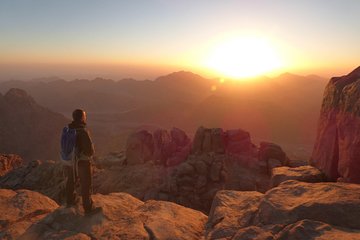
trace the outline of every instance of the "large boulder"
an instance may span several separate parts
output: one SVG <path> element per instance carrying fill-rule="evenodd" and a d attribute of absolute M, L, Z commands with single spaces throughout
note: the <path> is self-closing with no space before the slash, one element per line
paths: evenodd
<path fill-rule="evenodd" d="M 218 153 L 224 153 L 237 155 L 242 154 L 252 154 L 253 145 L 251 141 L 249 133 L 241 129 L 236 129 L 224 131 L 223 129 L 219 128 L 209 128 L 199 127 L 196 132 L 193 142 L 192 151 L 195 154 L 207 153 L 211 152 Z"/>
<path fill-rule="evenodd" d="M 339 177 L 348 182 L 360 183 L 360 137 L 360 71 L 359 67 L 347 75 L 340 77 L 335 77 L 331 79 L 325 89 L 318 127 L 318 131 L 311 159 L 311 163 L 322 170 L 329 180 L 337 180 Z"/>
<path fill-rule="evenodd" d="M 224 165 L 227 156 L 223 154 L 207 153 L 208 154 L 194 155 L 190 155 L 187 160 L 175 168 L 160 187 L 158 191 L 152 198 L 165 200 L 174 202 L 184 206 L 203 211 L 204 212 L 209 212 L 213 198 L 218 190 L 224 189 L 226 177 L 226 171 Z"/>
<path fill-rule="evenodd" d="M 199 127 L 196 132 L 193 142 L 192 151 L 194 153 L 199 153 L 197 154 L 213 152 L 218 153 L 224 153 L 225 149 L 225 136 L 223 130 L 220 128 L 209 128 Z"/>
<path fill-rule="evenodd" d="M 37 239 L 150 239 L 203 239 L 204 233 L 204 225 L 207 219 L 205 215 L 200 212 L 177 205 L 173 203 L 160 201 L 151 201 L 143 202 L 125 193 L 113 193 L 109 195 L 97 194 L 93 196 L 94 203 L 103 209 L 101 212 L 85 218 L 80 207 L 70 208 L 60 208 L 50 214 L 45 218 L 31 226 L 20 238 L 28 240 Z"/>
<path fill-rule="evenodd" d="M 0 239 L 17 239 L 22 234 L 34 223 L 44 218 L 48 214 L 58 208 L 57 203 L 45 196 L 39 193 L 26 190 L 16 190 L 16 191 L 5 189 L 0 189 Z"/>
<path fill-rule="evenodd" d="M 314 167 L 307 165 L 309 166 L 302 166 L 293 168 L 289 167 L 281 167 L 273 168 L 272 170 L 271 183 L 271 187 L 275 187 L 279 185 L 279 184 L 288 180 L 296 180 L 306 182 L 320 182 L 324 180 L 324 176 L 320 170 Z"/>
<path fill-rule="evenodd" d="M 206 239 L 235 239 L 242 240 L 251 239 L 268 240 L 279 239 L 283 240 L 288 239 L 325 239 L 329 240 L 346 239 L 360 239 L 360 200 L 359 196 L 360 186 L 355 184 L 343 183 L 309 183 L 289 180 L 263 194 L 253 191 L 244 192 L 227 190 L 218 192 L 214 199 L 206 227 Z"/>
<path fill-rule="evenodd" d="M 265 194 L 259 206 L 259 210 L 255 220 L 259 224 L 265 225 L 274 224 L 279 224 L 288 225 L 304 219 L 319 221 L 341 227 L 360 229 L 360 223 L 359 219 L 360 215 L 360 185 L 355 184 L 337 183 L 308 183 L 289 180 L 270 190 Z"/>
<path fill-rule="evenodd" d="M 239 228 L 243 228 L 252 225 L 253 216 L 255 215 L 258 209 L 261 200 L 264 194 L 254 191 L 242 192 L 223 190 L 218 192 L 214 198 L 209 215 L 208 221 L 206 225 L 206 235 L 208 239 L 225 239 L 230 238 L 235 235 Z"/>
<path fill-rule="evenodd" d="M 251 154 L 253 146 L 250 136 L 249 132 L 245 131 L 241 129 L 234 129 L 232 130 L 227 130 L 226 133 L 226 152 L 229 154 Z"/>
<path fill-rule="evenodd" d="M 24 163 L 21 157 L 17 155 L 13 154 L 0 154 L 0 177 L 3 176 L 12 170 L 19 167 Z"/>

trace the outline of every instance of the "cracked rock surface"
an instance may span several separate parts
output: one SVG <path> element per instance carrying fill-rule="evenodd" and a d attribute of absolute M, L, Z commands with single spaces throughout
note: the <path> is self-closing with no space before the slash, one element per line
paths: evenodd
<path fill-rule="evenodd" d="M 44 218 L 45 216 L 59 207 L 56 202 L 45 196 L 39 193 L 26 190 L 19 190 L 15 191 L 6 189 L 0 189 L 0 239 L 16 239 L 30 226 L 34 223 Z"/>
<path fill-rule="evenodd" d="M 198 211 L 183 207 L 170 202 L 158 201 L 151 201 L 143 202 L 125 193 L 112 193 L 108 195 L 95 194 L 93 198 L 95 205 L 103 208 L 102 212 L 89 216 L 84 216 L 81 206 L 69 208 L 61 207 L 54 211 L 45 218 L 33 225 L 22 235 L 20 239 L 107 239 L 204 239 L 204 225 L 207 220 L 207 216 Z"/>

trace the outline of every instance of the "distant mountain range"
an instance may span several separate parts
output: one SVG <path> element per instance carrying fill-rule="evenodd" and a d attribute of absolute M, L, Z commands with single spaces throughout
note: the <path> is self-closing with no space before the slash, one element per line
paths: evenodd
<path fill-rule="evenodd" d="M 257 139 L 272 141 L 282 144 L 305 144 L 312 145 L 315 137 L 316 125 L 319 114 L 322 96 L 327 80 L 313 75 L 307 76 L 302 76 L 286 73 L 274 78 L 262 77 L 247 81 L 230 81 L 218 79 L 207 79 L 193 73 L 181 71 L 162 76 L 152 81 L 139 81 L 131 79 L 116 81 L 98 78 L 91 80 L 81 80 L 67 81 L 59 79 L 40 79 L 32 81 L 8 81 L 0 83 L 0 91 L 5 92 L 12 88 L 24 89 L 40 104 L 54 111 L 62 113 L 68 117 L 75 108 L 81 107 L 89 112 L 89 122 L 94 131 L 94 137 L 100 145 L 106 142 L 111 145 L 107 150 L 121 147 L 129 132 L 142 126 L 162 127 L 167 128 L 174 126 L 184 129 L 191 134 L 199 126 L 231 128 L 242 128 L 248 130 Z M 98 146 L 101 153 L 104 146 Z M 114 139 L 109 142 L 109 135 Z"/>

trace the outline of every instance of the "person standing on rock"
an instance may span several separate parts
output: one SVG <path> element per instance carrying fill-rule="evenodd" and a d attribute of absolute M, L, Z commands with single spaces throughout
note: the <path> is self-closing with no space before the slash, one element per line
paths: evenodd
<path fill-rule="evenodd" d="M 64 128 L 63 133 L 64 137 L 64 131 L 73 132 L 74 134 L 74 141 L 73 152 L 72 163 L 70 166 L 66 166 L 65 169 L 67 178 L 66 187 L 66 206 L 69 207 L 76 205 L 76 200 L 77 198 L 75 188 L 77 182 L 79 179 L 81 190 L 82 202 L 84 210 L 86 215 L 98 212 L 102 208 L 95 208 L 93 205 L 93 201 L 91 197 L 92 189 L 92 158 L 94 154 L 94 147 L 88 131 L 86 128 L 86 114 L 84 110 L 80 109 L 76 109 L 72 114 L 73 120 L 68 126 Z M 62 148 L 64 140 L 62 136 Z M 65 145 L 69 145 L 67 142 Z"/>

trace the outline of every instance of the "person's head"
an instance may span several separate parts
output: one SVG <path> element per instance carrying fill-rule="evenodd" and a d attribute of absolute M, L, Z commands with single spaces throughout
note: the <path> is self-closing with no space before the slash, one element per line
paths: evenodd
<path fill-rule="evenodd" d="M 85 123 L 86 121 L 86 112 L 84 110 L 80 109 L 77 109 L 73 111 L 72 116 L 74 121 L 77 122 L 81 122 Z"/>

